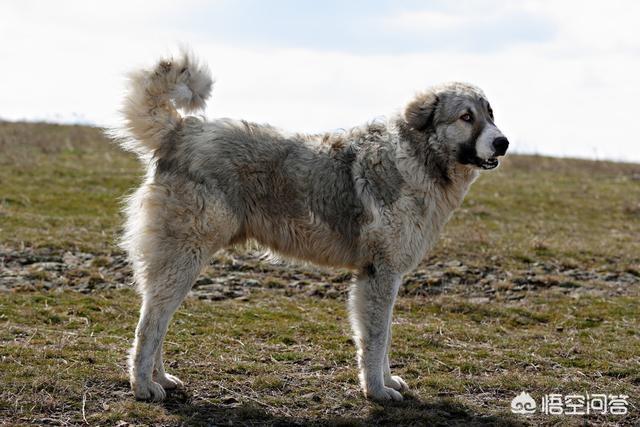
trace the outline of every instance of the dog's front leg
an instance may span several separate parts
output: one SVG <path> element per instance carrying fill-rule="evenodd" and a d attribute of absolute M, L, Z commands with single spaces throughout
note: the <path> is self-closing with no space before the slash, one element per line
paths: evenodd
<path fill-rule="evenodd" d="M 358 279 L 351 289 L 349 303 L 350 317 L 354 333 L 354 339 L 357 349 L 357 356 L 360 373 L 360 382 L 366 396 L 375 400 L 402 400 L 402 395 L 397 391 L 385 385 L 386 355 L 388 343 L 388 335 L 391 322 L 392 309 L 400 282 L 400 275 L 383 266 L 369 265 L 360 272 Z"/>

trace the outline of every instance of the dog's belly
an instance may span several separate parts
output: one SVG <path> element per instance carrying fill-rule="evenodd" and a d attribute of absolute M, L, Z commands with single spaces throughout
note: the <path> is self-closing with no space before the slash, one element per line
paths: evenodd
<path fill-rule="evenodd" d="M 345 235 L 333 229 L 327 224 L 320 221 L 313 221 L 311 217 L 303 218 L 296 218 L 285 216 L 277 218 L 270 218 L 260 217 L 249 219 L 246 229 L 246 237 L 255 240 L 260 244 L 284 256 L 314 263 L 320 265 L 337 267 L 356 268 L 359 264 L 360 253 L 357 237 L 349 234 Z"/>

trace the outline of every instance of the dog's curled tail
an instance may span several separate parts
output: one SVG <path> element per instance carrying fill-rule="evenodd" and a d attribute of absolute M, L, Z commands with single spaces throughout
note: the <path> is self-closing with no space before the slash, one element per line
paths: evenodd
<path fill-rule="evenodd" d="M 121 112 L 124 122 L 120 128 L 111 130 L 110 135 L 117 138 L 124 149 L 131 151 L 144 158 L 152 154 L 168 139 L 168 135 L 179 125 L 182 118 L 176 109 L 181 109 L 187 113 L 203 110 L 210 95 L 213 83 L 208 66 L 199 62 L 191 53 L 185 51 L 177 58 L 161 59 L 153 68 L 137 70 L 129 74 L 129 88 Z"/>

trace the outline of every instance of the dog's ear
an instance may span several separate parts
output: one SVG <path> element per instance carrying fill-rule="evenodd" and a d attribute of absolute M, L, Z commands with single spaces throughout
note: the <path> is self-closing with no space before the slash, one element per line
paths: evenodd
<path fill-rule="evenodd" d="M 412 129 L 423 131 L 431 125 L 436 107 L 438 103 L 438 97 L 433 91 L 428 91 L 418 95 L 414 100 L 409 103 L 405 109 L 404 116 L 405 120 Z"/>

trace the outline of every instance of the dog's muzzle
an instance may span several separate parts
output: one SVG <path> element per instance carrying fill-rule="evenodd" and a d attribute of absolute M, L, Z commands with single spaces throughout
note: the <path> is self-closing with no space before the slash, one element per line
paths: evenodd
<path fill-rule="evenodd" d="M 494 155 L 488 159 L 484 160 L 481 160 L 478 166 L 483 169 L 488 170 L 496 168 L 499 164 L 498 157 L 505 155 L 509 145 L 509 142 L 507 138 L 503 136 L 495 138 L 492 144 Z"/>

